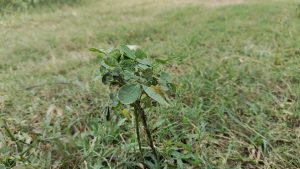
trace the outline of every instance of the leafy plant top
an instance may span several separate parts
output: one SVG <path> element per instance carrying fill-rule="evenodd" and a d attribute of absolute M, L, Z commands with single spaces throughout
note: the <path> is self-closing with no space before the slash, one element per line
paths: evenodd
<path fill-rule="evenodd" d="M 139 132 L 139 121 L 141 121 L 146 131 L 150 146 L 155 157 L 159 161 L 158 155 L 155 148 L 150 129 L 149 128 L 147 122 L 146 114 L 144 110 L 146 108 L 150 108 L 158 103 L 167 106 L 169 105 L 168 100 L 168 94 L 175 91 L 175 85 L 171 81 L 171 76 L 165 72 L 161 71 L 160 65 L 167 62 L 166 61 L 157 59 L 153 62 L 146 53 L 140 49 L 132 50 L 127 45 L 121 45 L 106 51 L 93 48 L 89 50 L 96 52 L 101 61 L 99 71 L 103 83 L 109 86 L 111 91 L 110 96 L 113 109 L 122 112 L 126 112 L 129 110 L 124 108 L 124 106 L 133 108 L 135 117 L 136 131 L 139 148 L 142 155 L 143 153 Z M 108 118 L 109 116 L 109 110 L 108 112 Z"/>
<path fill-rule="evenodd" d="M 168 106 L 168 94 L 175 91 L 175 85 L 171 81 L 171 76 L 165 72 L 161 71 L 161 67 L 159 65 L 163 64 L 163 60 L 151 60 L 147 54 L 139 48 L 135 50 L 131 50 L 127 45 L 121 45 L 106 51 L 93 48 L 92 47 L 91 51 L 96 52 L 101 61 L 99 70 L 102 81 L 106 85 L 110 86 L 111 92 L 110 97 L 112 101 L 112 106 L 117 107 L 121 105 L 128 105 L 132 104 L 137 101 L 139 101 L 146 107 L 153 106 L 157 102 L 163 105 Z"/>

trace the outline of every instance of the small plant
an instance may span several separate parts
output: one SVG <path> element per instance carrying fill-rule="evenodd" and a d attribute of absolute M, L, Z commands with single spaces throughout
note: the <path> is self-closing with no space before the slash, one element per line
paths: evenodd
<path fill-rule="evenodd" d="M 160 69 L 160 65 L 166 63 L 166 61 L 157 59 L 153 62 L 150 59 L 141 49 L 131 50 L 127 45 L 121 45 L 107 51 L 92 48 L 91 50 L 97 54 L 101 61 L 99 70 L 103 83 L 109 86 L 110 90 L 111 107 L 115 111 L 127 111 L 133 108 L 135 119 L 137 140 L 141 154 L 143 154 L 139 132 L 139 122 L 141 121 L 145 129 L 148 140 L 153 153 L 156 157 L 158 159 L 157 153 L 153 141 L 152 135 L 147 123 L 146 113 L 145 110 L 154 106 L 158 103 L 167 106 L 169 105 L 169 100 L 168 95 L 176 91 L 175 86 L 171 81 L 171 76 Z"/>

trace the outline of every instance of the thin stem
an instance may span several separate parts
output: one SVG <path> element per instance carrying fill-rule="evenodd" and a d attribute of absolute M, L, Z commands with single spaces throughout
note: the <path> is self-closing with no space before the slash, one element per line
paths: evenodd
<path fill-rule="evenodd" d="M 106 114 L 107 112 L 106 116 L 106 120 L 109 121 L 110 121 L 110 107 L 108 105 L 107 107 Z"/>
<path fill-rule="evenodd" d="M 143 156 L 143 151 L 141 145 L 140 135 L 139 128 L 139 113 L 138 115 L 137 109 L 134 109 L 135 118 L 136 132 L 138 143 L 139 148 L 142 158 Z"/>
<path fill-rule="evenodd" d="M 134 109 L 135 107 L 136 111 L 140 113 L 142 122 L 146 131 L 146 134 L 148 138 L 150 147 L 151 147 L 153 153 L 158 161 L 159 161 L 156 150 L 154 146 L 154 145 L 150 129 L 148 127 L 147 123 L 146 116 L 145 112 L 141 106 L 139 101 L 137 101 L 134 105 Z"/>

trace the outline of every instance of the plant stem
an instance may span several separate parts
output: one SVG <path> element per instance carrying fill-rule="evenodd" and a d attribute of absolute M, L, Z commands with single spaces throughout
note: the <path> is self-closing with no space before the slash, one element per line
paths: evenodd
<path fill-rule="evenodd" d="M 138 143 L 139 148 L 142 158 L 143 156 L 143 151 L 141 145 L 140 135 L 139 128 L 139 115 L 137 109 L 134 109 L 135 118 L 136 132 Z"/>
<path fill-rule="evenodd" d="M 107 107 L 106 114 L 107 112 L 106 116 L 106 120 L 109 121 L 110 121 L 110 107 Z"/>
<path fill-rule="evenodd" d="M 137 101 L 134 105 L 135 110 L 140 113 L 142 122 L 146 131 L 146 134 L 148 138 L 150 147 L 151 147 L 152 151 L 155 156 L 157 160 L 158 161 L 159 161 L 156 150 L 154 146 L 154 145 L 150 129 L 148 127 L 147 123 L 146 116 L 145 112 L 141 106 L 139 101 Z"/>

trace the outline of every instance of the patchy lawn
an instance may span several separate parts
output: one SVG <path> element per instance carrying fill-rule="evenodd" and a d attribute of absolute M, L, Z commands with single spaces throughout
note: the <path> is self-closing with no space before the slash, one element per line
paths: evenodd
<path fill-rule="evenodd" d="M 106 121 L 105 107 L 108 101 L 107 90 L 95 77 L 98 67 L 96 58 L 87 50 L 91 47 L 106 48 L 122 43 L 140 45 L 154 58 L 172 58 L 172 64 L 164 68 L 174 76 L 174 80 L 178 85 L 178 96 L 173 102 L 173 106 L 168 108 L 162 106 L 147 112 L 150 126 L 154 135 L 155 144 L 161 156 L 161 166 L 168 168 L 268 168 L 296 169 L 300 167 L 300 78 L 299 74 L 300 50 L 300 22 L 297 12 L 298 1 L 285 1 L 273 0 L 266 1 L 216 0 L 212 1 L 172 0 L 153 1 L 87 0 L 77 5 L 60 7 L 56 9 L 43 7 L 33 10 L 0 17 L 0 113 L 0 168 L 4 165 L 8 168 L 15 166 L 25 166 L 29 168 L 142 168 L 142 162 L 149 168 L 154 168 L 154 160 L 143 133 L 144 162 L 140 156 L 135 136 L 134 122 L 118 112 L 114 113 L 111 121 Z"/>

